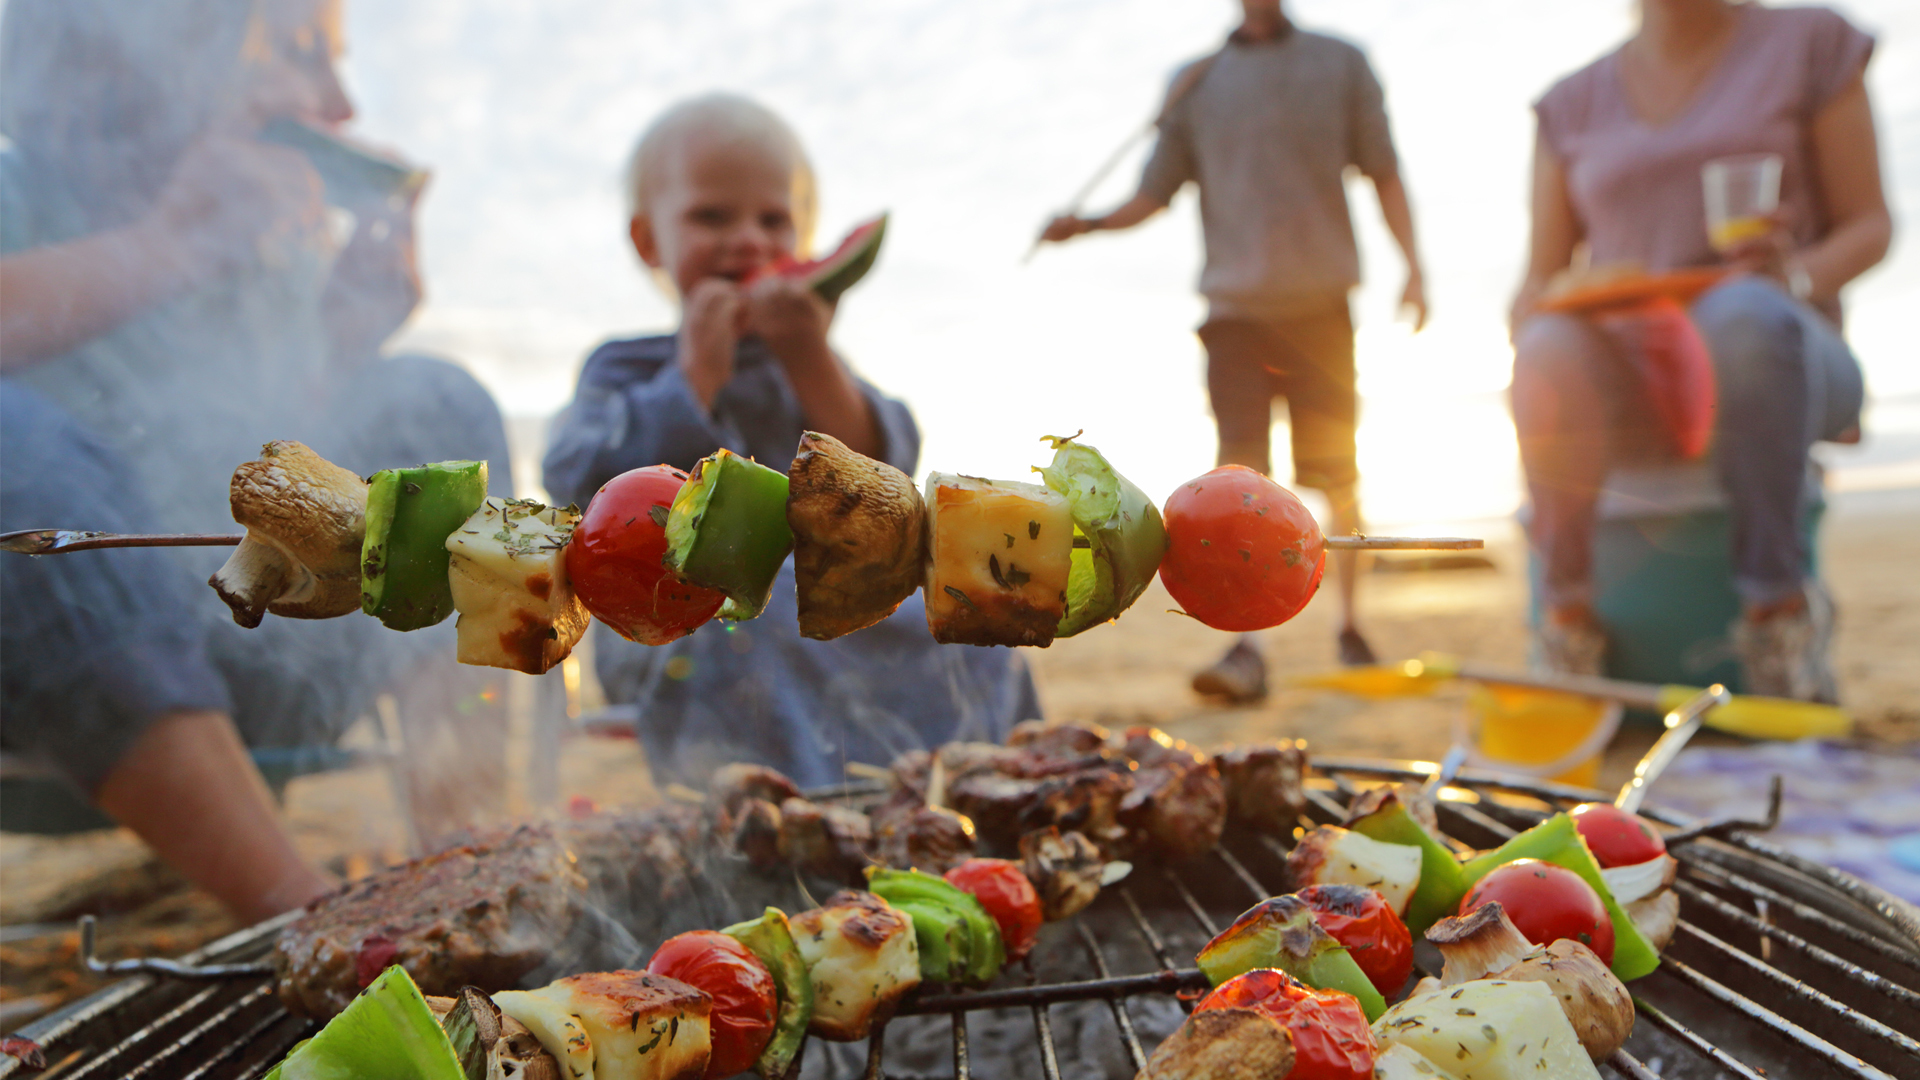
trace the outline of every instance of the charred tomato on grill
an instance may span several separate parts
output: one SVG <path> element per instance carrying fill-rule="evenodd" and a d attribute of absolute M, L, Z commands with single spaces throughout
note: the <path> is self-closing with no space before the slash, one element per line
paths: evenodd
<path fill-rule="evenodd" d="M 690 585 L 662 563 L 668 547 L 665 530 L 670 507 L 688 475 L 665 464 L 628 471 L 610 480 L 597 491 L 575 529 L 566 551 L 566 572 L 576 594 L 591 613 L 626 638 L 643 644 L 660 645 L 684 637 L 713 617 L 727 598 L 721 591 Z"/>
<path fill-rule="evenodd" d="M 674 936 L 661 944 L 647 964 L 647 972 L 681 981 L 713 997 L 710 1016 L 711 1054 L 704 1076 L 708 1080 L 731 1077 L 751 1069 L 773 1037 L 777 1020 L 777 987 L 772 973 L 743 943 L 718 931 L 694 931 Z"/>
<path fill-rule="evenodd" d="M 1296 893 L 1313 910 L 1315 921 L 1345 948 L 1375 988 L 1385 997 L 1393 998 L 1411 974 L 1413 961 L 1411 933 L 1405 923 L 1376 890 L 1352 884 L 1330 884 L 1305 887 Z"/>
<path fill-rule="evenodd" d="M 1222 984 L 1195 1006 L 1195 1015 L 1210 1009 L 1243 1008 L 1265 1013 L 1285 1028 L 1292 1039 L 1295 1059 L 1287 1080 L 1372 1080 L 1375 1048 L 1367 1018 L 1357 1000 L 1346 993 L 1311 989 L 1278 969 L 1253 969 Z"/>
<path fill-rule="evenodd" d="M 1243 632 L 1265 629 L 1291 620 L 1317 592 L 1326 565 L 1326 543 L 1318 524 L 1296 496 L 1260 473 L 1240 465 L 1226 465 L 1181 485 L 1167 500 L 1163 514 L 1169 545 L 1158 572 L 1168 591 L 1185 612 L 1215 629 Z"/>
<path fill-rule="evenodd" d="M 1499 901 L 1518 931 L 1533 944 L 1544 946 L 1562 938 L 1586 944 L 1604 962 L 1611 966 L 1616 938 L 1610 917 L 1596 890 L 1577 874 L 1557 865 L 1530 858 L 1516 860 L 1494 869 L 1473 886 L 1461 903 L 1462 916 L 1489 901 Z"/>
<path fill-rule="evenodd" d="M 1033 946 L 1044 917 L 1038 893 L 1018 864 L 1007 860 L 988 858 L 972 858 L 945 873 L 947 882 L 975 897 L 999 926 L 1007 962 L 1017 961 L 1025 956 Z"/>

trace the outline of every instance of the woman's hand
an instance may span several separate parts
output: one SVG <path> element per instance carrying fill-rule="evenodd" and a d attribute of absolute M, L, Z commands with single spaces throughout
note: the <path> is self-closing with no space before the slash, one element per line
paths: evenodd
<path fill-rule="evenodd" d="M 833 308 L 810 289 L 795 280 L 775 275 L 748 286 L 746 325 L 763 340 L 797 383 L 821 365 L 835 363 L 826 339 L 833 315 Z"/>
<path fill-rule="evenodd" d="M 1722 250 L 1721 255 L 1727 264 L 1744 272 L 1771 278 L 1781 283 L 1798 299 L 1807 300 L 1810 289 L 1806 281 L 1806 272 L 1800 265 L 1796 246 L 1791 234 L 1777 212 L 1767 218 L 1768 228 L 1766 232 L 1749 238 Z"/>
<path fill-rule="evenodd" d="M 703 407 L 710 410 L 717 393 L 732 379 L 735 350 L 742 332 L 747 309 L 745 296 L 734 282 L 720 278 L 706 278 L 695 284 L 683 300 L 683 318 L 679 334 L 677 362 L 688 385 Z"/>
<path fill-rule="evenodd" d="M 1509 333 L 1510 341 L 1516 339 L 1521 327 L 1535 312 L 1546 290 L 1546 281 L 1530 276 L 1522 282 L 1511 304 L 1509 314 Z"/>
<path fill-rule="evenodd" d="M 230 135 L 208 133 L 187 148 L 152 209 L 144 217 L 138 227 L 157 255 L 172 260 L 195 284 L 287 257 L 287 250 L 319 230 L 324 212 L 321 181 L 309 163 L 296 151 Z"/>

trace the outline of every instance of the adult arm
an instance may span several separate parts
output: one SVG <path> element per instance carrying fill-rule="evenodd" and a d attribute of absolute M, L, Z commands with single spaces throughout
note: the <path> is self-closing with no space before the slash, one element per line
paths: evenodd
<path fill-rule="evenodd" d="M 169 247 L 150 225 L 144 223 L 0 257 L 0 370 L 12 371 L 61 355 L 120 326 L 148 308 L 179 295 L 191 286 L 191 274 L 169 254 Z"/>
<path fill-rule="evenodd" d="M 296 236 L 318 227 L 323 207 L 319 177 L 296 151 L 224 134 L 204 136 L 186 151 L 153 207 L 136 224 L 64 243 L 29 249 L 0 260 L 0 366 L 11 369 L 50 359 L 111 331 L 155 305 L 178 296 L 215 277 L 251 266 L 260 256 L 257 245 L 276 231 Z"/>
<path fill-rule="evenodd" d="M 1533 155 L 1530 202 L 1531 226 L 1527 269 L 1510 311 L 1510 330 L 1516 330 L 1534 310 L 1552 276 L 1571 264 L 1574 251 L 1581 238 L 1581 229 L 1573 209 L 1562 164 L 1544 139 L 1537 136 Z"/>
<path fill-rule="evenodd" d="M 1845 89 L 1816 114 L 1811 131 L 1814 166 L 1830 231 L 1818 242 L 1793 256 L 1806 275 L 1813 300 L 1831 300 L 1845 285 L 1885 258 L 1892 236 L 1892 222 L 1882 186 L 1878 146 L 1871 106 L 1862 72 L 1855 75 Z"/>
<path fill-rule="evenodd" d="M 1384 220 L 1401 251 L 1407 267 L 1407 275 L 1401 298 L 1401 306 L 1412 311 L 1414 332 L 1423 328 L 1427 320 L 1427 302 L 1424 291 L 1424 278 L 1409 200 L 1402 180 L 1395 174 L 1375 180 L 1375 187 Z"/>

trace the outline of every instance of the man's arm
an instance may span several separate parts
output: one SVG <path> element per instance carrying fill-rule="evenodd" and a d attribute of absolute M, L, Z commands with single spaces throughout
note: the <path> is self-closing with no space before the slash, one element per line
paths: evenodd
<path fill-rule="evenodd" d="M 1400 303 L 1403 309 L 1411 309 L 1414 332 L 1421 331 L 1427 320 L 1427 301 L 1425 296 L 1422 264 L 1419 256 L 1412 214 L 1404 185 L 1396 174 L 1375 181 L 1376 192 L 1385 221 L 1402 252 L 1407 268 L 1407 277 Z"/>
<path fill-rule="evenodd" d="M 1167 202 L 1144 192 L 1135 195 L 1127 202 L 1104 216 L 1093 218 L 1084 218 L 1071 214 L 1058 216 L 1049 223 L 1042 235 L 1044 241 L 1061 242 L 1092 231 L 1123 230 L 1138 225 L 1166 208 Z"/>

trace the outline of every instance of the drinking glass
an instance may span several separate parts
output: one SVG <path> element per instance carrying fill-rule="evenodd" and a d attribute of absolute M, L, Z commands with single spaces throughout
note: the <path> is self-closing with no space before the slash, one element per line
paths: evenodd
<path fill-rule="evenodd" d="M 1769 216 L 1777 209 L 1782 160 L 1778 154 L 1755 154 L 1711 160 L 1703 166 L 1702 175 L 1708 233 L 1712 247 L 1724 253 L 1748 240 L 1766 235 L 1773 228 Z"/>

